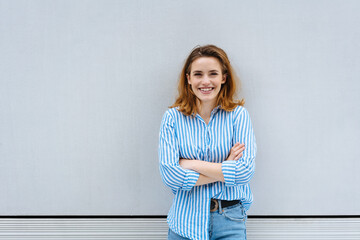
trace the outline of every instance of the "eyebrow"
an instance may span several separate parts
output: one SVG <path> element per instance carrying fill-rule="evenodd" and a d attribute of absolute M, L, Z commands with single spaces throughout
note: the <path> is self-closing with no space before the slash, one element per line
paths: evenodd
<path fill-rule="evenodd" d="M 198 70 L 194 70 L 193 73 L 201 73 L 204 71 Z M 208 72 L 220 72 L 217 70 L 211 70 Z"/>

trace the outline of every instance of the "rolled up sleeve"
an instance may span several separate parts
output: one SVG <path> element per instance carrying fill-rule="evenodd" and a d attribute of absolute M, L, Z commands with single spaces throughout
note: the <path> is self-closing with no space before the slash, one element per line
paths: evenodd
<path fill-rule="evenodd" d="M 195 185 L 199 177 L 199 173 L 194 171 L 182 168 L 179 164 L 179 144 L 176 135 L 174 125 L 175 123 L 170 113 L 166 112 L 163 117 L 160 129 L 159 138 L 159 147 L 158 151 L 159 155 L 159 167 L 161 176 L 163 181 L 165 185 L 171 188 L 174 192 L 178 190 L 182 190 L 187 191 L 191 190 Z"/>
<path fill-rule="evenodd" d="M 250 181 L 255 171 L 255 159 L 257 150 L 256 141 L 253 129 L 251 120 L 248 112 L 245 108 L 241 108 L 238 114 L 235 115 L 234 130 L 234 144 L 238 142 L 245 144 L 245 149 L 243 152 L 243 156 L 238 160 L 234 160 L 224 161 L 222 164 L 222 171 L 224 176 L 225 182 L 225 186 L 230 187 L 237 185 L 241 185 L 246 184 Z"/>

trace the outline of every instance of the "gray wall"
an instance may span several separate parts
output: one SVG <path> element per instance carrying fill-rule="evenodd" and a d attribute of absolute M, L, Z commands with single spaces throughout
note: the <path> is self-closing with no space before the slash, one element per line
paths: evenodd
<path fill-rule="evenodd" d="M 165 215 L 170 207 L 172 196 L 171 191 L 163 186 L 159 175 L 157 153 L 159 127 L 162 115 L 175 98 L 177 79 L 184 60 L 193 47 L 199 44 L 214 43 L 225 50 L 242 81 L 240 96 L 244 97 L 254 125 L 258 146 L 257 169 L 251 184 L 254 195 L 254 203 L 249 213 L 253 215 L 360 215 L 359 159 L 360 121 L 359 101 L 360 7 L 360 1 L 279 1 L 189 1 L 99 1 L 22 1 L 0 0 L 0 215 L 97 215 Z"/>

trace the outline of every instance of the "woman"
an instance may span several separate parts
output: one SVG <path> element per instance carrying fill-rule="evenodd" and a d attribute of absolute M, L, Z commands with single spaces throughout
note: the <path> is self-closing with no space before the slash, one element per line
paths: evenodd
<path fill-rule="evenodd" d="M 174 105 L 167 110 L 163 117 L 160 130 L 159 143 L 159 159 L 160 171 L 163 182 L 170 187 L 175 195 L 167 220 L 169 227 L 168 239 L 246 239 L 246 213 L 252 202 L 252 194 L 248 183 L 254 174 L 256 149 L 256 143 L 251 121 L 247 110 L 243 107 L 244 101 L 237 101 L 233 99 L 236 92 L 236 77 L 225 52 L 212 44 L 195 48 L 188 57 L 182 70 L 178 87 L 179 95 Z"/>

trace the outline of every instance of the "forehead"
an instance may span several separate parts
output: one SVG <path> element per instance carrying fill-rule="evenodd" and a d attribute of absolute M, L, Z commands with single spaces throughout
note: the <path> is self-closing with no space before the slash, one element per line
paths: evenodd
<path fill-rule="evenodd" d="M 220 62 L 217 58 L 213 57 L 200 57 L 193 61 L 191 65 L 191 71 L 207 71 L 216 70 L 221 71 L 221 66 Z"/>

